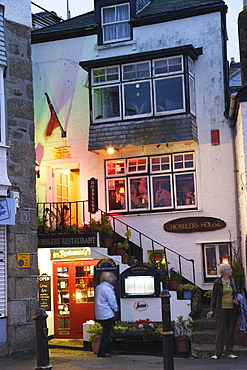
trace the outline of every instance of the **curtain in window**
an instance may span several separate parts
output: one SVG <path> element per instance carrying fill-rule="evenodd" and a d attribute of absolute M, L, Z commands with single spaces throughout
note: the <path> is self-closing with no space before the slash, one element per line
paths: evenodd
<path fill-rule="evenodd" d="M 128 22 L 129 18 L 129 9 L 127 4 L 125 5 L 120 5 L 115 7 L 107 8 L 103 9 L 103 20 L 104 36 L 104 40 L 106 41 L 125 38 L 129 36 L 129 26 Z"/>

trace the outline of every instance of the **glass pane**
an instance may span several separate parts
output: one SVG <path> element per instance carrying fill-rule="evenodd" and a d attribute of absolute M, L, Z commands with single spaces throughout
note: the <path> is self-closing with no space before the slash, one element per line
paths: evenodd
<path fill-rule="evenodd" d="M 217 267 L 216 254 L 215 245 L 205 245 L 206 264 L 206 275 L 213 275 L 211 276 L 217 275 Z"/>
<path fill-rule="evenodd" d="M 130 25 L 126 22 L 118 24 L 116 26 L 117 39 L 119 39 L 128 38 L 130 35 Z"/>
<path fill-rule="evenodd" d="M 151 158 L 151 172 L 166 171 L 170 170 L 170 156 L 163 156 L 161 157 L 155 157 Z"/>
<path fill-rule="evenodd" d="M 123 4 L 125 5 L 118 5 L 116 8 L 116 21 L 122 21 L 129 20 L 129 8 L 128 4 Z"/>
<path fill-rule="evenodd" d="M 117 39 L 116 32 L 116 25 L 112 24 L 114 25 L 110 25 L 104 26 L 103 33 L 104 31 L 104 41 L 116 40 Z"/>
<path fill-rule="evenodd" d="M 132 172 L 130 173 L 137 172 L 146 172 L 147 170 L 147 158 L 144 158 L 140 159 L 129 159 L 127 163 L 128 172 Z"/>
<path fill-rule="evenodd" d="M 147 114 L 151 113 L 151 104 L 150 87 L 150 83 L 149 81 L 147 82 L 137 82 L 139 83 L 128 84 L 124 85 L 125 112 L 125 116 L 131 116 L 136 115 Z"/>
<path fill-rule="evenodd" d="M 115 21 L 115 7 L 109 7 L 107 8 L 103 8 L 103 24 L 108 23 L 116 22 Z"/>
<path fill-rule="evenodd" d="M 61 185 L 57 185 L 57 195 L 58 197 L 62 197 L 62 186 Z"/>
<path fill-rule="evenodd" d="M 124 174 L 125 172 L 125 162 L 123 161 L 108 161 L 106 165 L 107 168 L 106 173 L 107 176 L 116 175 Z"/>
<path fill-rule="evenodd" d="M 94 89 L 94 118 L 95 120 L 100 119 L 104 119 L 118 117 L 120 116 L 119 97 L 119 87 L 117 86 L 110 86 L 108 87 Z"/>
<path fill-rule="evenodd" d="M 153 198 L 153 202 L 154 208 L 167 207 L 171 207 L 172 203 L 171 190 L 170 176 L 161 176 L 157 177 L 153 177 L 152 179 L 152 183 L 153 195 L 152 193 Z"/>
<path fill-rule="evenodd" d="M 93 83 L 100 83 L 110 81 L 114 81 L 119 79 L 118 72 L 118 68 L 117 66 L 115 67 L 104 68 L 102 69 L 97 69 L 93 70 Z"/>
<path fill-rule="evenodd" d="M 148 184 L 147 177 L 142 177 L 144 178 L 136 178 L 130 179 L 130 208 L 133 209 L 138 209 L 143 208 L 147 209 L 149 205 Z"/>
<path fill-rule="evenodd" d="M 154 61 L 154 74 L 156 75 L 160 74 L 164 74 L 176 72 L 181 72 L 183 71 L 182 64 L 182 59 L 181 57 L 178 57 L 174 58 L 170 58 L 162 59 Z"/>
<path fill-rule="evenodd" d="M 108 205 L 109 211 L 118 210 L 125 210 L 126 208 L 126 190 L 125 181 L 124 179 L 120 179 L 118 180 L 109 180 L 108 183 Z"/>
<path fill-rule="evenodd" d="M 58 328 L 61 329 L 70 328 L 70 318 L 68 317 L 58 317 Z"/>
<path fill-rule="evenodd" d="M 123 79 L 126 80 L 142 78 L 150 77 L 150 69 L 149 62 L 143 62 L 145 63 L 141 63 L 131 64 L 123 66 Z"/>
<path fill-rule="evenodd" d="M 230 262 L 229 255 L 229 248 L 228 244 L 223 244 L 219 245 L 219 252 L 220 264 L 224 263 L 227 264 Z"/>
<path fill-rule="evenodd" d="M 155 92 L 156 108 L 156 112 L 162 112 L 178 110 L 184 109 L 183 96 L 183 84 L 182 77 L 177 77 L 175 78 L 168 78 L 160 80 L 155 80 Z"/>
<path fill-rule="evenodd" d="M 180 174 L 175 176 L 176 190 L 176 198 L 177 204 L 178 206 L 185 205 L 194 205 L 195 203 L 195 188 L 194 177 L 194 173 L 190 173 L 192 174 Z"/>
<path fill-rule="evenodd" d="M 194 168 L 194 153 L 187 153 L 185 154 L 175 155 L 173 156 L 174 162 L 174 169 L 177 170 L 185 168 L 187 169 L 190 168 Z"/>

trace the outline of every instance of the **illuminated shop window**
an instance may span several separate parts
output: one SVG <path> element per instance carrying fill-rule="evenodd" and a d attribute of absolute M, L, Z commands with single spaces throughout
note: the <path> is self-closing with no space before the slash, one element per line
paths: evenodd
<path fill-rule="evenodd" d="M 220 264 L 225 263 L 229 263 L 230 261 L 230 247 L 229 243 L 222 243 L 218 244 L 210 243 L 208 244 L 204 244 L 203 247 L 204 257 L 205 271 L 206 277 L 215 277 L 219 276 L 218 268 Z"/>
<path fill-rule="evenodd" d="M 154 210 L 166 210 L 190 208 L 196 208 L 197 204 L 196 195 L 195 161 L 193 152 L 188 153 L 174 154 L 168 154 L 156 156 L 132 158 L 113 160 L 106 160 L 106 174 L 107 206 L 108 212 L 134 212 Z"/>

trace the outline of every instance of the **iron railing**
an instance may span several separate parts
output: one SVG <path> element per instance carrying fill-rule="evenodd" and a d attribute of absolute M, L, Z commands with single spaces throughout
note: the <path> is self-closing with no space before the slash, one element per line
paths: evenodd
<path fill-rule="evenodd" d="M 38 231 L 39 234 L 50 233 L 78 233 L 90 231 L 97 231 L 90 228 L 90 220 L 93 218 L 100 221 L 101 215 L 106 212 L 100 210 L 95 214 L 90 214 L 88 207 L 88 200 L 83 201 L 69 202 L 55 202 L 37 203 Z M 148 250 L 153 256 L 153 260 L 155 260 L 155 252 L 160 249 L 163 254 L 164 252 L 165 262 L 164 266 L 168 277 L 170 276 L 169 271 L 173 269 L 178 272 L 187 280 L 195 284 L 195 267 L 193 259 L 189 259 L 149 237 L 148 235 L 141 232 L 134 227 L 126 223 L 118 217 L 112 215 L 108 215 L 114 232 L 114 242 L 117 243 L 119 235 L 123 238 L 127 230 L 131 230 L 131 242 L 135 245 L 143 250 Z"/>

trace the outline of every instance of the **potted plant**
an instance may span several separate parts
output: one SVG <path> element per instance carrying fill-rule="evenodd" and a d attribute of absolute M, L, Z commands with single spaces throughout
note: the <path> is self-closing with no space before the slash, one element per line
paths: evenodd
<path fill-rule="evenodd" d="M 97 322 L 95 322 L 92 326 L 91 324 L 87 330 L 88 333 L 90 334 L 89 341 L 92 345 L 92 349 L 95 354 L 99 353 L 98 352 L 99 347 L 102 334 L 103 334 L 103 328 L 101 324 Z"/>
<path fill-rule="evenodd" d="M 175 268 L 170 268 L 170 275 L 169 282 L 170 290 L 176 291 L 178 286 L 178 285 L 182 283 L 182 275 L 178 272 L 173 269 Z"/>
<path fill-rule="evenodd" d="M 117 245 L 117 254 L 122 256 L 127 255 L 127 252 L 129 248 L 129 240 L 132 234 L 131 235 L 131 231 L 132 230 L 128 229 L 125 234 L 126 237 L 123 243 L 122 242 L 118 242 Z"/>
<path fill-rule="evenodd" d="M 172 327 L 174 332 L 174 336 L 178 352 L 188 352 L 189 350 L 189 344 L 190 336 L 193 326 L 194 322 L 191 318 L 186 319 L 181 315 L 177 316 L 177 320 L 173 320 L 172 323 Z"/>
<path fill-rule="evenodd" d="M 182 293 L 183 297 L 183 299 L 192 299 L 193 293 L 197 288 L 197 286 L 192 284 L 186 283 L 188 284 L 179 284 L 177 290 L 177 291 Z"/>
<path fill-rule="evenodd" d="M 244 290 L 245 282 L 245 273 L 243 265 L 241 260 L 236 251 L 234 251 L 233 256 L 233 257 L 230 262 L 230 265 L 232 269 L 232 273 L 231 277 L 234 278 L 235 281 L 237 285 L 237 289 L 241 292 Z"/>
<path fill-rule="evenodd" d="M 103 242 L 103 246 L 107 248 L 111 248 L 113 243 L 113 229 L 111 225 L 110 220 L 108 215 L 104 213 L 102 213 L 101 220 L 101 227 L 100 232 L 101 230 L 101 235 Z"/>

